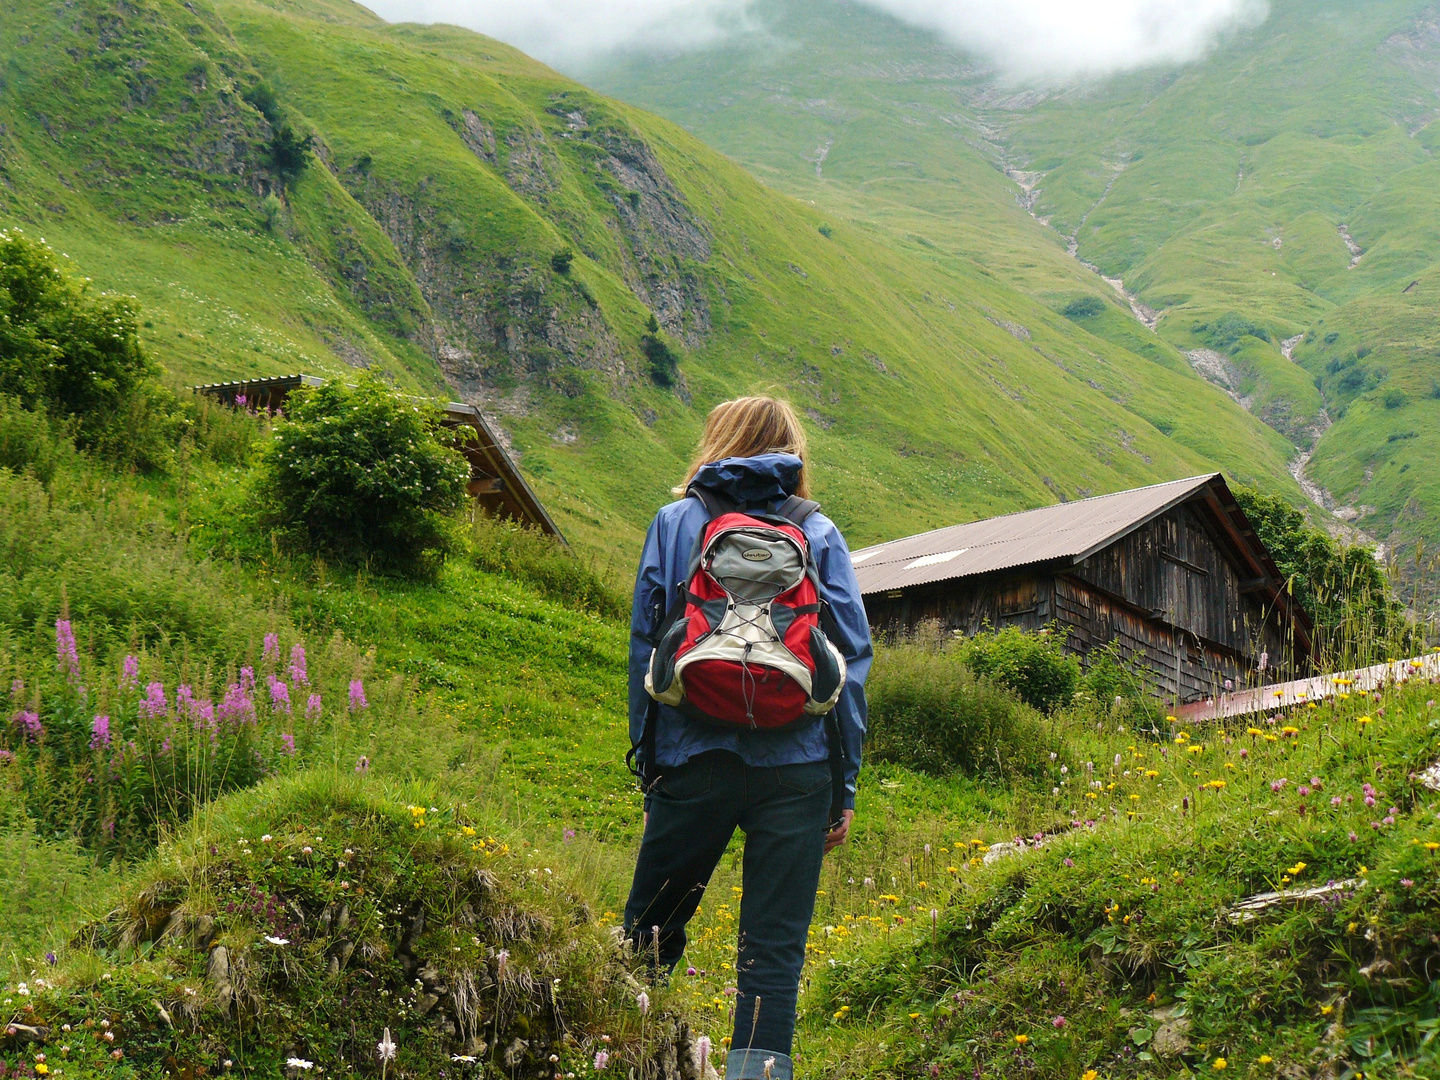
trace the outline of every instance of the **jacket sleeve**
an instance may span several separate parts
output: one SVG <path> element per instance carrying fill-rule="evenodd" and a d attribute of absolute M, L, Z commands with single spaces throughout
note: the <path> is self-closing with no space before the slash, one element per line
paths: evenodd
<path fill-rule="evenodd" d="M 845 761 L 845 790 L 841 808 L 854 809 L 857 780 L 861 765 L 862 745 L 867 723 L 867 704 L 863 687 L 871 665 L 873 650 L 868 621 L 847 546 L 838 529 L 828 521 L 825 542 L 819 553 L 819 575 L 825 599 L 829 604 L 839 638 L 835 643 L 844 656 L 847 666 L 846 681 L 835 709 Z"/>
<path fill-rule="evenodd" d="M 628 675 L 629 733 L 632 747 L 640 748 L 646 718 L 652 700 L 643 685 L 653 646 L 654 635 L 663 618 L 666 588 L 663 578 L 661 551 L 660 520 L 658 514 L 648 532 L 641 557 L 633 594 Z M 637 762 L 642 765 L 649 765 L 637 749 Z"/>

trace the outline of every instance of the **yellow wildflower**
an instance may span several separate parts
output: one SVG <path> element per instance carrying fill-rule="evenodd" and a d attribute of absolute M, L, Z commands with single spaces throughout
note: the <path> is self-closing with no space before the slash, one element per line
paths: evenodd
<path fill-rule="evenodd" d="M 1273 1058 L 1269 1055 L 1262 1054 L 1258 1057 L 1257 1062 L 1262 1065 L 1267 1065 L 1273 1063 Z"/>
<path fill-rule="evenodd" d="M 1016 1034 L 1014 1038 L 1017 1045 L 1022 1046 L 1026 1045 L 1030 1041 L 1028 1035 L 1022 1034 Z"/>
<path fill-rule="evenodd" d="M 1216 1059 L 1212 1064 L 1213 1068 L 1218 1071 L 1223 1071 L 1228 1067 L 1228 1063 L 1226 1059 L 1222 1057 Z"/>

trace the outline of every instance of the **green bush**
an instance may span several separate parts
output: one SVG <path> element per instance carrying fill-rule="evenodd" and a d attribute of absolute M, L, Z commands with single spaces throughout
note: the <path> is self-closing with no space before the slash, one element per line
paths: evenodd
<path fill-rule="evenodd" d="M 557 540 L 533 528 L 480 515 L 475 523 L 472 535 L 471 558 L 477 568 L 534 586 L 543 595 L 571 606 L 613 618 L 620 618 L 628 613 L 629 601 L 609 586 L 591 565 L 584 562 Z"/>
<path fill-rule="evenodd" d="M 1064 653 L 1062 636 L 1047 630 L 1030 633 L 1015 627 L 1007 627 L 997 632 L 983 632 L 968 639 L 960 646 L 960 658 L 972 671 L 1010 688 L 1031 707 L 1047 712 L 1070 701 L 1081 679 L 1078 661 Z"/>
<path fill-rule="evenodd" d="M 48 487 L 61 467 L 75 456 L 73 444 L 68 438 L 52 429 L 42 407 L 36 410 L 26 410 L 15 397 L 0 395 L 0 467 L 18 474 L 28 472 Z"/>
<path fill-rule="evenodd" d="M 91 295 L 88 284 L 61 271 L 49 247 L 16 231 L 0 232 L 0 393 L 16 398 L 29 409 L 41 408 L 73 425 L 76 443 L 123 464 L 148 469 L 167 465 L 180 425 L 173 396 L 158 383 L 159 368 L 145 354 L 138 341 L 135 308 L 126 298 Z"/>
<path fill-rule="evenodd" d="M 1062 311 L 1064 317 L 1076 321 L 1100 315 L 1106 308 L 1105 302 L 1096 296 L 1084 296 L 1075 299 L 1068 303 Z"/>
<path fill-rule="evenodd" d="M 1250 320 L 1234 312 L 1230 312 L 1211 322 L 1197 324 L 1194 328 L 1195 332 L 1214 348 L 1223 352 L 1230 352 L 1237 348 L 1244 337 L 1251 336 L 1263 342 L 1271 342 L 1271 335 L 1267 330 Z"/>
<path fill-rule="evenodd" d="M 957 771 L 973 776 L 1041 775 L 1049 764 L 1050 741 L 1043 720 L 1004 686 L 977 675 L 962 662 L 958 648 L 929 633 L 894 644 L 879 645 L 867 684 L 869 715 L 867 754 L 871 760 L 896 762 L 927 773 L 941 775 Z"/>
<path fill-rule="evenodd" d="M 317 388 L 302 388 L 289 398 L 289 418 L 279 422 L 254 478 L 262 519 L 290 548 L 348 562 L 367 562 L 381 570 L 414 572 L 434 569 L 453 546 L 451 517 L 465 503 L 469 468 L 465 458 L 445 442 L 436 410 L 399 397 L 375 379 L 367 378 L 351 389 L 335 380 Z"/>
<path fill-rule="evenodd" d="M 1414 655 L 1409 650 L 1420 647 L 1412 639 L 1414 627 L 1408 622 L 1370 548 L 1344 544 L 1309 524 L 1304 514 L 1280 498 L 1238 485 L 1233 490 L 1236 499 L 1275 561 L 1291 593 L 1313 620 L 1322 670 L 1333 670 L 1353 663 L 1370 662 L 1391 656 Z"/>

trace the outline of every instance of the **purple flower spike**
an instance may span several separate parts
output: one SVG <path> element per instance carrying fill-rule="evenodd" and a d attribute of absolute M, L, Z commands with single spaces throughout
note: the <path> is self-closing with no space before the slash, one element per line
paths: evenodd
<path fill-rule="evenodd" d="M 320 717 L 322 710 L 322 702 L 321 695 L 317 693 L 311 693 L 306 701 L 305 714 L 307 720 L 314 720 Z"/>
<path fill-rule="evenodd" d="M 264 635 L 263 642 L 263 659 L 269 662 L 278 662 L 280 653 L 279 646 L 278 635 L 272 632 Z"/>
<path fill-rule="evenodd" d="M 253 695 L 255 687 L 255 674 L 253 668 L 247 666 L 240 668 L 240 674 L 238 686 L 248 696 Z"/>
<path fill-rule="evenodd" d="M 168 711 L 168 705 L 163 684 L 158 682 L 152 682 L 146 686 L 145 696 L 139 703 L 138 709 L 141 716 L 152 719 L 165 716 Z"/>
<path fill-rule="evenodd" d="M 120 683 L 120 687 L 125 690 L 134 690 L 139 684 L 139 663 L 138 658 L 132 655 L 127 655 L 124 659 L 122 666 L 122 673 Z"/>
<path fill-rule="evenodd" d="M 358 774 L 367 774 L 370 768 L 370 759 L 363 755 L 358 758 L 354 771 Z"/>
<path fill-rule="evenodd" d="M 80 676 L 78 652 L 71 622 L 66 619 L 59 619 L 55 623 L 56 634 L 57 661 L 59 668 L 70 682 L 78 683 Z"/>
<path fill-rule="evenodd" d="M 365 709 L 368 705 L 362 680 L 357 679 L 350 681 L 349 690 L 349 710 L 353 712 Z"/>
<path fill-rule="evenodd" d="M 302 685 L 308 685 L 308 677 L 306 653 L 303 645 L 298 643 L 292 647 L 288 672 L 292 682 Z"/>
<path fill-rule="evenodd" d="M 248 693 L 241 684 L 231 684 L 217 711 L 217 718 L 221 723 L 236 725 L 255 722 L 255 709 L 253 701 Z"/>
<path fill-rule="evenodd" d="M 92 736 L 90 742 L 90 749 L 95 750 L 110 746 L 112 739 L 110 728 L 110 718 L 106 715 L 96 715 L 92 722 Z"/>
<path fill-rule="evenodd" d="M 44 734 L 44 729 L 37 712 L 26 710 L 17 714 L 14 718 L 14 722 L 24 739 L 31 742 L 38 742 Z"/>
<path fill-rule="evenodd" d="M 280 738 L 284 747 L 284 751 L 287 756 L 292 756 L 296 753 L 295 738 L 293 734 L 280 734 Z"/>
<path fill-rule="evenodd" d="M 289 715 L 291 711 L 291 704 L 288 687 L 284 682 L 272 675 L 269 678 L 269 687 L 272 710 Z"/>

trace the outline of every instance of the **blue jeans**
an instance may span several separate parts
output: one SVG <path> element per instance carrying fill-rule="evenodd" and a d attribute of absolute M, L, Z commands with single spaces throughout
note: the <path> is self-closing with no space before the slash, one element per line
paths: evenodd
<path fill-rule="evenodd" d="M 798 988 L 816 896 L 831 805 L 831 767 L 828 761 L 764 768 L 747 766 L 737 755 L 718 750 L 699 755 L 682 766 L 664 770 L 652 790 L 648 820 L 625 913 L 627 932 L 642 956 L 655 957 L 655 927 L 659 927 L 659 966 L 668 973 L 681 958 L 687 940 L 685 927 L 697 908 L 711 875 L 737 827 L 746 834 L 736 970 L 736 1010 L 727 1080 L 760 1080 L 771 1057 L 770 1080 L 789 1080 Z"/>

